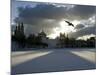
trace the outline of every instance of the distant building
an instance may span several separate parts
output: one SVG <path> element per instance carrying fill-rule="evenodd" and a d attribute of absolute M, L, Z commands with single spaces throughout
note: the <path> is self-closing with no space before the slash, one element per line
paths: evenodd
<path fill-rule="evenodd" d="M 13 32 L 12 36 L 15 36 L 13 37 L 11 43 L 12 41 L 11 45 L 11 48 L 14 50 L 18 49 L 23 46 L 25 37 L 24 32 L 24 28 L 23 23 L 18 23 L 16 26 L 14 31 Z M 20 43 L 20 45 L 18 41 L 21 40 Z M 17 40 L 17 41 L 14 40 L 18 39 Z"/>
<path fill-rule="evenodd" d="M 46 34 L 42 29 L 42 32 L 38 33 L 38 37 L 39 36 L 43 38 L 46 38 Z"/>
<path fill-rule="evenodd" d="M 18 24 L 15 29 L 14 34 L 15 35 L 17 36 L 24 35 L 24 28 L 23 23 L 18 23 Z"/>
<path fill-rule="evenodd" d="M 65 33 L 60 33 L 60 36 L 58 38 L 57 47 L 65 47 L 65 40 L 66 38 Z"/>
<path fill-rule="evenodd" d="M 40 36 L 42 40 L 42 42 L 46 43 L 47 45 L 48 43 L 48 48 L 53 48 L 57 47 L 58 40 L 56 39 L 49 39 L 46 35 L 46 33 L 42 30 L 43 31 L 39 33 L 38 36 Z"/>
<path fill-rule="evenodd" d="M 39 34 L 38 32 L 38 36 L 37 34 L 36 38 L 37 36 L 41 38 L 41 39 L 40 43 L 41 41 L 44 45 L 48 44 L 47 45 L 46 47 L 51 48 L 64 47 L 65 47 L 65 37 L 66 39 L 65 33 L 60 33 L 60 36 L 55 39 L 51 39 L 47 37 L 46 33 L 42 30 Z M 13 40 L 12 43 L 12 49 L 16 49 L 20 48 L 20 46 L 24 43 L 26 43 L 23 41 L 26 41 L 22 39 L 26 36 L 24 32 L 24 27 L 23 23 L 18 23 L 15 28 L 14 33 L 15 39 L 17 36 L 18 41 L 20 39 L 21 42 L 17 42 Z M 68 40 L 68 36 L 67 34 L 67 38 Z M 42 45 L 38 45 L 40 46 Z M 40 48 L 42 47 L 38 47 Z M 21 43 L 21 44 L 20 45 L 20 43 Z M 27 47 L 27 46 L 26 45 L 26 47 Z"/>

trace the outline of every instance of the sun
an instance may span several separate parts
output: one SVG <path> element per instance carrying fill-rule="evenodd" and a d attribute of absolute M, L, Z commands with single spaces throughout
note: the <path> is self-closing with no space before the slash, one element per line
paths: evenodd
<path fill-rule="evenodd" d="M 74 31 L 74 28 L 73 27 L 68 25 L 65 21 L 62 21 L 58 24 L 61 26 L 53 28 L 53 32 L 55 32 L 47 36 L 49 37 L 53 39 L 55 39 L 58 35 L 59 37 L 60 32 L 61 33 L 69 34 L 67 33 Z"/>

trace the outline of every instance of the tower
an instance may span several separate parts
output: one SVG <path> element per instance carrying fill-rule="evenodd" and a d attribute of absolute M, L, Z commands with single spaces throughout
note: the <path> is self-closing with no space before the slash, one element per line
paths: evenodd
<path fill-rule="evenodd" d="M 46 33 L 42 30 L 43 31 L 39 33 L 38 36 L 46 38 Z"/>
<path fill-rule="evenodd" d="M 21 34 L 24 34 L 24 30 L 23 21 L 20 25 L 20 30 Z"/>
<path fill-rule="evenodd" d="M 21 23 L 19 22 L 16 27 L 15 31 L 14 32 L 15 35 L 18 36 L 24 35 L 24 28 L 23 23 Z"/>
<path fill-rule="evenodd" d="M 60 39 L 65 39 L 65 33 L 60 33 Z"/>
<path fill-rule="evenodd" d="M 66 39 L 69 40 L 68 33 Z"/>

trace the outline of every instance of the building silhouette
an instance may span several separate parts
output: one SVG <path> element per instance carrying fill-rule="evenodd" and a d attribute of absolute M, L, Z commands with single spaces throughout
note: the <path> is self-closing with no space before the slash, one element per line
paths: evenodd
<path fill-rule="evenodd" d="M 47 38 L 46 33 L 42 30 L 39 34 L 38 32 L 38 36 L 43 38 Z"/>
<path fill-rule="evenodd" d="M 17 25 L 15 30 L 14 33 L 15 36 L 19 36 L 24 35 L 24 28 L 23 23 L 18 23 L 18 25 Z"/>
<path fill-rule="evenodd" d="M 39 32 L 37 36 L 34 34 L 30 34 L 27 38 L 24 32 L 24 26 L 23 22 L 19 22 L 19 24 L 18 22 L 15 28 L 14 33 L 12 36 L 12 44 L 11 42 L 12 46 L 11 44 L 13 51 L 15 49 L 24 48 L 28 48 L 26 47 L 31 48 L 29 47 L 34 48 L 69 48 L 69 47 L 73 48 L 78 47 L 78 48 L 82 47 L 80 48 L 85 47 L 95 47 L 96 41 L 95 43 L 96 39 L 97 38 L 93 37 L 89 38 L 91 39 L 83 40 L 77 40 L 74 38 L 69 38 L 67 33 L 67 35 L 64 34 L 66 33 L 60 33 L 58 37 L 56 39 L 52 39 L 48 38 L 44 30 L 43 29 L 40 33 Z"/>
<path fill-rule="evenodd" d="M 23 23 L 21 23 L 19 22 L 16 26 L 14 32 L 14 34 L 12 36 L 12 44 L 11 42 L 12 46 L 12 50 L 13 49 L 23 48 L 25 45 L 25 40 L 24 27 Z"/>

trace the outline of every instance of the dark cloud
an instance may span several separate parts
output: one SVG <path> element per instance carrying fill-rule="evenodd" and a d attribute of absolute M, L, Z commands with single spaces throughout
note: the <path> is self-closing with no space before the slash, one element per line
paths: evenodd
<path fill-rule="evenodd" d="M 69 33 L 69 36 L 72 37 L 77 38 L 81 36 L 93 34 L 96 35 L 96 26 L 92 26 L 90 27 L 85 27 L 75 32 Z"/>
<path fill-rule="evenodd" d="M 42 29 L 44 29 L 47 34 L 49 34 L 53 32 L 52 29 L 55 27 L 59 27 L 60 23 L 59 22 L 66 19 L 70 21 L 75 20 L 86 20 L 90 18 L 91 16 L 95 15 L 95 13 L 96 7 L 94 6 L 77 5 L 74 5 L 73 7 L 66 5 L 67 6 L 63 5 L 65 6 L 59 6 L 58 4 L 58 7 L 56 3 L 56 5 L 52 4 L 44 4 L 44 3 L 42 4 L 38 3 L 40 4 L 36 4 L 36 6 L 32 7 L 33 6 L 20 7 L 18 8 L 19 12 L 18 17 L 15 18 L 15 22 L 19 22 L 19 21 L 23 22 L 25 26 L 25 30 L 28 35 L 29 31 L 31 33 L 37 33 Z M 95 32 L 94 27 L 93 28 L 89 27 L 87 28 L 83 28 L 85 26 L 81 24 L 79 25 L 78 25 L 74 28 L 78 29 L 82 28 L 82 29 L 77 31 L 78 32 L 72 33 L 71 34 L 71 35 L 75 35 L 75 36 L 88 34 L 90 31 L 91 33 Z"/>
<path fill-rule="evenodd" d="M 53 33 L 53 29 L 52 31 L 51 28 L 38 27 L 31 25 L 25 25 L 25 34 L 27 35 L 32 34 L 34 34 L 32 33 L 37 34 L 43 30 L 47 35 L 48 35 L 52 33 Z"/>
<path fill-rule="evenodd" d="M 94 15 L 87 20 L 83 20 L 82 23 L 83 24 L 89 26 L 97 25 L 96 24 L 96 15 Z"/>
<path fill-rule="evenodd" d="M 19 10 L 19 17 L 17 18 L 21 18 L 19 19 L 23 21 L 27 19 L 28 19 L 28 20 L 24 22 L 30 21 L 34 21 L 36 19 L 37 21 L 37 17 L 39 20 L 40 18 L 45 19 L 69 19 L 73 20 L 78 19 L 78 20 L 83 19 L 87 19 L 93 15 L 94 13 L 95 15 L 95 9 L 96 11 L 95 7 L 96 8 L 95 6 L 90 6 L 76 5 L 72 8 L 71 7 L 68 11 L 67 8 L 69 8 L 66 4 L 66 7 L 56 7 L 55 5 L 51 4 L 37 4 L 37 6 L 33 7 L 28 6 L 24 7 L 20 7 L 18 8 Z"/>
<path fill-rule="evenodd" d="M 55 5 L 49 4 L 39 4 L 35 7 L 33 7 L 27 6 L 23 8 L 24 7 L 20 7 L 18 8 L 19 12 L 19 18 L 33 18 L 31 19 L 35 18 L 39 18 L 52 19 L 60 19 L 65 17 L 66 12 L 66 8 L 64 7 L 56 7 Z"/>
<path fill-rule="evenodd" d="M 80 20 L 85 19 L 87 19 L 93 16 L 96 12 L 96 7 L 95 6 L 81 5 L 77 5 L 73 8 L 68 10 L 68 12 L 69 18 L 74 19 Z"/>
<path fill-rule="evenodd" d="M 79 24 L 74 28 L 76 29 L 80 29 L 84 27 L 84 25 L 83 24 Z"/>
<path fill-rule="evenodd" d="M 59 26 L 59 22 L 57 21 L 52 21 L 52 24 L 51 21 L 47 22 L 43 23 L 45 22 L 41 22 L 41 24 L 39 25 L 32 25 L 24 24 L 25 28 L 25 34 L 28 34 L 26 35 L 33 33 L 37 34 L 38 33 L 43 30 L 46 34 L 47 33 L 48 36 L 49 34 L 53 33 L 53 30 L 52 29 Z"/>
<path fill-rule="evenodd" d="M 59 23 L 61 19 L 65 17 L 66 10 L 64 9 L 66 8 L 60 7 L 56 7 L 55 5 L 49 4 L 39 4 L 35 7 L 31 7 L 29 6 L 24 7 L 20 7 L 18 8 L 19 12 L 19 14 L 17 18 L 15 18 L 15 22 L 20 22 L 20 21 L 24 23 L 26 28 L 25 27 L 25 31 L 28 31 L 25 33 L 29 33 L 36 32 L 37 33 L 38 32 L 42 29 L 44 29 L 47 34 L 51 33 L 52 32 L 52 28 L 59 26 Z M 33 26 L 28 26 L 28 25 L 32 25 Z"/>

